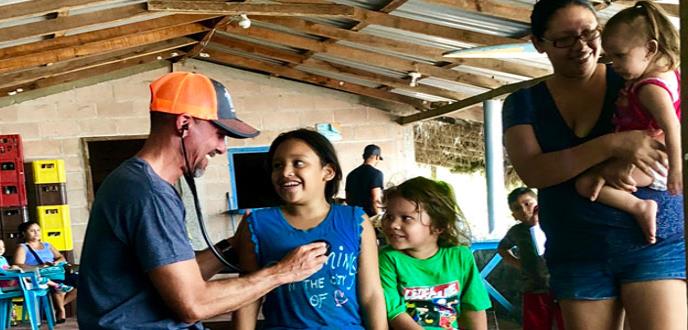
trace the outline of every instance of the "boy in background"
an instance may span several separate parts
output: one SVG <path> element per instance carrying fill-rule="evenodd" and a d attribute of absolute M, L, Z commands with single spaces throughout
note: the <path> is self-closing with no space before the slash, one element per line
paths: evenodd
<path fill-rule="evenodd" d="M 523 302 L 522 306 L 523 330 L 551 330 L 555 321 L 559 330 L 564 330 L 563 321 L 560 309 L 549 290 L 549 276 L 545 261 L 538 248 L 539 244 L 534 238 L 540 236 L 535 233 L 540 232 L 537 208 L 537 196 L 533 190 L 525 187 L 521 187 L 513 190 L 508 196 L 508 203 L 513 216 L 519 223 L 510 228 L 506 235 L 500 242 L 497 251 L 506 263 L 515 267 L 520 270 L 523 282 L 522 292 Z"/>

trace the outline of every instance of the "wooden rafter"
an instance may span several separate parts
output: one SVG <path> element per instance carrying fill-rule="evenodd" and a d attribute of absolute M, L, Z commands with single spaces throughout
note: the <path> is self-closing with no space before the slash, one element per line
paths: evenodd
<path fill-rule="evenodd" d="M 24 68 L 28 68 L 41 65 L 53 64 L 58 62 L 79 57 L 102 54 L 109 51 L 136 47 L 156 42 L 190 35 L 201 32 L 205 32 L 209 29 L 200 23 L 192 23 L 186 25 L 158 30 L 141 32 L 131 35 L 123 36 L 81 44 L 77 46 L 72 46 L 54 50 L 50 50 L 32 54 L 4 59 L 0 59 L 0 73 Z"/>
<path fill-rule="evenodd" d="M 169 60 L 174 57 L 185 55 L 182 51 L 171 53 L 167 50 L 158 54 L 151 54 L 140 57 L 133 57 L 116 62 L 103 65 L 92 66 L 83 70 L 75 70 L 65 74 L 48 77 L 36 80 L 26 85 L 22 85 L 22 90 L 27 91 L 34 90 L 72 82 L 100 75 L 127 68 L 157 61 L 161 59 Z M 12 89 L 4 88 L 0 90 L 0 97 L 7 95 L 14 95 Z"/>
<path fill-rule="evenodd" d="M 353 15 L 354 10 L 351 6 L 332 4 L 267 4 L 239 3 L 233 2 L 229 3 L 213 1 L 189 1 L 167 0 L 152 0 L 148 2 L 148 9 L 152 11 L 163 11 L 177 13 L 195 14 L 234 15 L 244 14 L 251 15 L 290 16 L 308 16 L 331 17 L 348 17 Z"/>
<path fill-rule="evenodd" d="M 268 73 L 274 75 L 331 88 L 357 94 L 402 104 L 410 105 L 418 109 L 427 109 L 430 104 L 417 99 L 383 91 L 368 87 L 350 83 L 347 83 L 334 79 L 297 70 L 289 67 L 272 64 L 236 55 L 229 54 L 209 49 L 208 52 L 212 61 L 221 63 L 226 65 L 250 69 Z"/>
<path fill-rule="evenodd" d="M 0 48 L 0 61 L 44 52 L 48 51 L 80 46 L 84 44 L 136 34 L 142 31 L 153 31 L 181 26 L 200 21 L 216 17 L 217 16 L 187 15 L 173 15 L 140 22 L 96 31 L 89 32 L 58 38 L 4 48 Z"/>
<path fill-rule="evenodd" d="M 48 35 L 55 34 L 62 34 L 66 31 L 71 29 L 88 27 L 121 20 L 133 18 L 148 13 L 144 4 L 137 4 L 79 15 L 68 16 L 64 14 L 53 19 L 5 28 L 0 29 L 0 42 L 10 41 L 9 40 Z"/>
<path fill-rule="evenodd" d="M 485 88 L 494 88 L 503 84 L 503 82 L 485 76 L 444 69 L 429 64 L 405 60 L 392 56 L 371 52 L 336 44 L 329 44 L 281 32 L 255 27 L 246 30 L 239 28 L 226 25 L 225 30 L 231 33 L 267 40 L 292 47 L 309 50 L 359 62 L 387 68 L 403 72 L 417 71 L 426 76 L 431 76 L 443 79 L 464 83 Z"/>
<path fill-rule="evenodd" d="M 77 9 L 107 2 L 110 0 L 62 0 L 58 1 L 54 0 L 34 0 L 32 1 L 24 2 L 8 5 L 0 6 L 0 23 L 9 20 L 40 16 L 52 13 L 74 9 Z"/>
<path fill-rule="evenodd" d="M 332 63 L 285 51 L 240 40 L 218 35 L 213 38 L 213 44 L 218 44 L 230 48 L 239 50 L 250 53 L 275 59 L 292 64 L 292 68 L 298 69 L 304 67 L 319 69 L 343 75 L 357 79 L 361 79 L 380 84 L 396 88 L 457 100 L 465 98 L 464 94 L 431 86 L 427 86 L 420 84 L 415 87 L 409 87 L 409 80 L 394 78 L 377 74 L 340 64 Z"/>
<path fill-rule="evenodd" d="M 488 0 L 424 0 L 430 3 L 442 5 L 459 9 L 470 12 L 474 12 L 496 17 L 512 20 L 525 23 L 530 23 L 530 15 L 533 7 L 507 5 L 498 1 Z"/>
<path fill-rule="evenodd" d="M 232 20 L 232 16 L 225 16 L 221 18 L 216 20 L 212 24 L 212 29 L 204 35 L 202 39 L 195 45 L 193 49 L 188 52 L 184 57 L 179 58 L 179 61 L 183 61 L 188 58 L 192 58 L 200 54 L 214 35 L 218 28 L 225 25 Z"/>
<path fill-rule="evenodd" d="M 446 50 L 438 48 L 420 45 L 376 36 L 360 32 L 352 31 L 328 25 L 316 23 L 297 18 L 285 17 L 270 17 L 266 16 L 256 18 L 256 20 L 287 27 L 294 30 L 328 38 L 334 41 L 339 40 L 344 40 L 366 45 L 372 47 L 385 49 L 397 52 L 403 54 L 411 54 L 430 59 L 440 62 L 445 61 L 513 74 L 529 77 L 539 77 L 550 73 L 551 71 L 529 66 L 501 60 L 489 59 L 474 59 L 446 58 L 442 55 Z"/>
<path fill-rule="evenodd" d="M 397 122 L 402 125 L 410 124 L 419 121 L 431 119 L 450 114 L 473 105 L 487 100 L 496 98 L 505 94 L 511 93 L 519 89 L 532 86 L 550 77 L 551 76 L 546 76 L 538 78 L 502 86 L 484 93 L 472 96 L 463 100 L 433 109 L 432 110 L 398 118 Z"/>
<path fill-rule="evenodd" d="M 168 40 L 138 47 L 131 49 L 125 49 L 100 55 L 66 61 L 55 65 L 39 67 L 31 69 L 8 73 L 0 75 L 0 91 L 13 90 L 20 88 L 27 90 L 26 85 L 38 80 L 45 79 L 77 71 L 88 69 L 99 66 L 108 65 L 122 61 L 155 54 L 163 58 L 178 56 L 173 54 L 174 52 L 183 53 L 180 48 L 196 44 L 199 41 L 189 38 L 176 38 L 178 39 Z"/>
<path fill-rule="evenodd" d="M 369 10 L 359 7 L 355 7 L 354 19 L 358 21 L 402 30 L 422 34 L 444 38 L 449 40 L 480 45 L 493 45 L 515 43 L 521 42 L 524 40 L 503 37 L 441 25 L 392 15 L 386 13 Z M 282 3 L 297 3 L 302 0 L 276 0 Z M 329 1 L 323 0 L 315 0 L 319 3 L 330 3 Z"/>

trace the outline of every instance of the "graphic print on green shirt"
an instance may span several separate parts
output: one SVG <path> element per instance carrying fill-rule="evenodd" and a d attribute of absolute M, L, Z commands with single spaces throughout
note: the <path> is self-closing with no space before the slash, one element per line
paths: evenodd
<path fill-rule="evenodd" d="M 457 280 L 451 283 L 434 286 L 416 287 L 403 288 L 403 294 L 407 308 L 407 313 L 419 324 L 423 326 L 429 326 L 445 328 L 452 328 L 453 324 L 457 321 L 457 313 L 459 302 L 460 285 Z"/>

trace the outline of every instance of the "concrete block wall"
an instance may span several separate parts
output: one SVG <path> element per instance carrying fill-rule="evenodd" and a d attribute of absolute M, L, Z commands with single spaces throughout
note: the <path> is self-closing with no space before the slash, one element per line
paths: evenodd
<path fill-rule="evenodd" d="M 399 126 L 388 113 L 362 104 L 358 96 L 300 83 L 234 69 L 206 62 L 191 60 L 184 64 L 175 64 L 174 71 L 193 71 L 203 73 L 225 84 L 233 96 L 239 117 L 260 129 L 263 133 L 255 139 L 243 140 L 228 139 L 228 146 L 267 146 L 280 132 L 325 122 L 334 123 L 341 129 L 343 140 L 335 143 L 345 175 L 362 162 L 361 155 L 365 144 L 374 143 L 381 146 L 385 160 L 380 166 L 388 182 L 398 183 L 416 172 L 414 157 L 412 128 Z M 0 108 L 0 134 L 21 134 L 24 141 L 26 159 L 62 158 L 66 161 L 68 191 L 76 258 L 79 258 L 89 214 L 89 206 L 83 138 L 146 135 L 149 129 L 148 119 L 149 83 L 171 69 L 165 68 L 132 75 L 125 78 L 100 83 Z M 198 181 L 200 199 L 210 234 L 214 241 L 232 234 L 232 218 L 225 213 L 227 207 L 226 194 L 230 189 L 227 157 L 216 157 L 211 161 L 204 177 Z"/>

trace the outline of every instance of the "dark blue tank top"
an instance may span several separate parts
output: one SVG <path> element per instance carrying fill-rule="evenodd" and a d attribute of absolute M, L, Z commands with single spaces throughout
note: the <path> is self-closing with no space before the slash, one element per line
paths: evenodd
<path fill-rule="evenodd" d="M 247 218 L 258 262 L 261 267 L 269 266 L 279 261 L 290 251 L 297 247 L 319 239 L 326 239 L 331 245 L 332 251 L 325 266 L 319 271 L 303 281 L 279 287 L 268 294 L 263 305 L 263 313 L 265 317 L 264 329 L 363 329 L 360 307 L 357 296 L 357 283 L 358 261 L 364 211 L 358 207 L 331 205 L 331 209 L 326 218 L 317 226 L 308 230 L 296 229 L 287 222 L 279 208 L 269 208 L 255 211 Z"/>
<path fill-rule="evenodd" d="M 575 191 L 575 178 L 565 182 L 538 190 L 540 223 L 547 236 L 546 255 L 548 263 L 553 263 L 577 260 L 605 259 L 628 249 L 646 244 L 643 236 L 635 220 L 627 213 L 599 203 L 590 202 Z M 546 85 L 542 82 L 530 88 L 520 90 L 507 97 L 503 107 L 503 126 L 504 130 L 516 125 L 524 124 L 532 125 L 537 140 L 543 152 L 547 153 L 570 148 L 605 134 L 613 132 L 611 119 L 615 109 L 615 101 L 619 91 L 623 85 L 623 80 L 607 66 L 607 88 L 602 111 L 595 126 L 587 136 L 581 138 L 575 135 L 562 118 Z M 640 187 L 635 195 L 642 199 L 653 199 L 658 203 L 657 230 L 658 239 L 672 239 L 683 235 L 683 196 L 673 196 L 668 193 Z"/>

